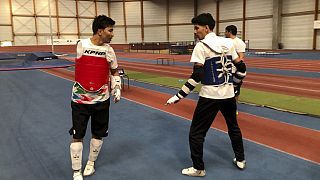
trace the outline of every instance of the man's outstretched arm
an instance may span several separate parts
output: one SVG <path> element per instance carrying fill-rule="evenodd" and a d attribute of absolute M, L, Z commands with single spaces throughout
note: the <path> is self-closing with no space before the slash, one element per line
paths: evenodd
<path fill-rule="evenodd" d="M 165 105 L 169 105 L 172 104 L 179 102 L 179 100 L 186 97 L 199 83 L 203 77 L 204 74 L 203 65 L 199 63 L 195 63 L 193 69 L 193 71 L 190 77 L 187 81 L 182 87 L 177 94 L 172 97 L 169 99 L 168 100 Z"/>

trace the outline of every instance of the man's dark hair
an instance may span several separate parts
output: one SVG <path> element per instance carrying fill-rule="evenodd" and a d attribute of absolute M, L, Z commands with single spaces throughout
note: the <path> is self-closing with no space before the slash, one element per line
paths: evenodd
<path fill-rule="evenodd" d="M 111 19 L 111 18 L 104 15 L 100 15 L 95 17 L 92 24 L 92 28 L 93 34 L 96 34 L 97 33 L 99 29 L 104 29 L 110 26 L 111 26 L 115 25 L 115 21 Z"/>
<path fill-rule="evenodd" d="M 234 25 L 230 25 L 225 28 L 226 32 L 230 32 L 231 34 L 235 36 L 237 33 L 237 27 Z"/>
<path fill-rule="evenodd" d="M 191 20 L 192 24 L 197 25 L 205 26 L 208 25 L 210 30 L 213 30 L 215 26 L 215 21 L 210 13 L 203 13 L 195 17 Z"/>

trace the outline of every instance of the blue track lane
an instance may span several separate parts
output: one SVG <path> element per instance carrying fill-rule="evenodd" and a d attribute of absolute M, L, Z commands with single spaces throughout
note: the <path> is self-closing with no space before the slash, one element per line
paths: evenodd
<path fill-rule="evenodd" d="M 0 150 L 2 154 L 0 158 L 0 180 L 16 179 L 49 180 L 67 180 L 72 178 L 72 174 L 69 153 L 70 137 L 68 131 L 71 125 L 71 118 L 70 99 L 72 82 L 35 70 L 21 71 L 0 72 L 0 97 L 3 103 L 0 104 L 1 119 L 0 123 L 1 131 Z M 181 168 L 192 165 L 189 156 L 188 139 L 189 121 L 123 98 L 119 104 L 111 104 L 110 115 L 110 134 L 105 140 L 100 156 L 96 164 L 96 173 L 91 177 L 84 179 L 106 180 L 104 179 L 119 180 L 180 180 L 193 179 L 180 174 Z M 233 157 L 229 137 L 224 133 L 214 129 L 210 129 L 207 136 L 204 151 L 207 176 L 201 179 L 214 180 L 212 179 L 227 180 L 233 179 L 242 180 L 255 179 L 266 180 L 282 180 L 286 179 L 295 180 L 315 180 L 320 179 L 320 166 L 272 149 L 245 140 L 244 143 L 248 168 L 244 171 L 240 171 L 234 167 L 231 161 Z M 83 166 L 87 160 L 89 144 L 89 131 L 84 143 Z"/>

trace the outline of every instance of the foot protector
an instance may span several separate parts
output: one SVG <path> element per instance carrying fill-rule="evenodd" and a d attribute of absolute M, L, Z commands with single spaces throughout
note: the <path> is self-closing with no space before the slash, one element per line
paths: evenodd
<path fill-rule="evenodd" d="M 85 167 L 83 175 L 85 176 L 89 176 L 93 174 L 94 174 L 95 170 L 94 167 L 94 162 L 90 161 L 88 161 Z"/>
<path fill-rule="evenodd" d="M 81 171 L 75 171 L 73 174 L 73 180 L 83 180 L 83 177 Z"/>

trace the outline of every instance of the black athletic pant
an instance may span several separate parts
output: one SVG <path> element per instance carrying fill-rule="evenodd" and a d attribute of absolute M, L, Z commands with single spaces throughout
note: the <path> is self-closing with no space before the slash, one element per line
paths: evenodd
<path fill-rule="evenodd" d="M 237 107 L 235 98 L 223 99 L 211 99 L 200 97 L 196 107 L 190 129 L 189 136 L 189 144 L 191 152 L 191 156 L 193 163 L 193 168 L 200 170 L 204 170 L 203 153 L 203 145 L 205 138 L 206 134 L 209 129 L 219 110 L 220 110 L 224 117 L 226 121 L 228 129 L 228 133 L 231 140 L 233 150 L 238 161 L 244 160 L 244 151 L 243 146 L 242 135 L 239 127 L 237 122 L 236 111 Z"/>

